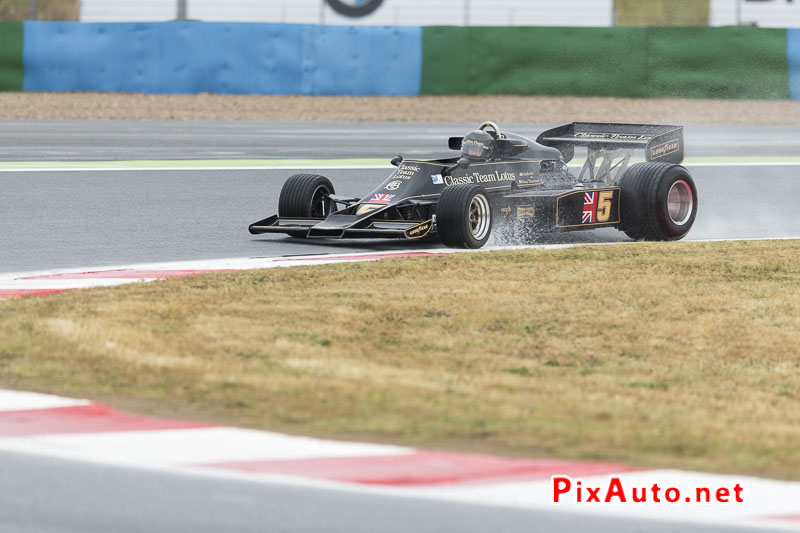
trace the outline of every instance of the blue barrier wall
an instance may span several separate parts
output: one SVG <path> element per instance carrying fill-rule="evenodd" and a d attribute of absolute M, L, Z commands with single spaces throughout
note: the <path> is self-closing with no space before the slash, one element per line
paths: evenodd
<path fill-rule="evenodd" d="M 309 69 L 309 75 L 304 76 L 303 94 L 372 94 L 417 95 L 420 87 L 422 68 L 422 31 L 420 27 L 307 26 L 309 32 L 313 32 L 314 37 L 304 39 L 304 67 Z"/>
<path fill-rule="evenodd" d="M 787 53 L 789 64 L 790 94 L 790 99 L 800 99 L 800 29 L 787 29 Z"/>
<path fill-rule="evenodd" d="M 159 38 L 156 26 L 145 24 L 98 24 L 26 22 L 24 27 L 23 60 L 25 66 L 24 89 L 37 91 L 113 91 L 150 92 L 158 83 L 158 74 L 155 70 Z"/>
<path fill-rule="evenodd" d="M 157 23 L 119 23 L 25 22 L 23 59 L 25 64 L 24 89 L 28 91 L 111 91 L 157 93 L 185 93 L 206 92 L 248 94 L 371 95 L 415 95 L 419 92 L 422 56 L 422 36 L 420 27 L 360 27 L 272 24 L 173 22 Z"/>
<path fill-rule="evenodd" d="M 161 39 L 159 65 L 161 86 L 151 92 L 174 93 L 194 93 L 199 92 L 238 93 L 298 94 L 302 83 L 301 50 L 305 27 L 299 25 L 207 23 L 192 23 L 180 22 L 158 24 Z"/>

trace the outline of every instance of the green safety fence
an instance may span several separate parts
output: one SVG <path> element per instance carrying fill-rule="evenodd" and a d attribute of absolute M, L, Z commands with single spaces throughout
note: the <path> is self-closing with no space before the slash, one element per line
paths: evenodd
<path fill-rule="evenodd" d="M 23 57 L 23 24 L 20 22 L 0 22 L 0 91 L 22 91 L 23 87 L 24 74 Z"/>
<path fill-rule="evenodd" d="M 606 28 L 486 27 L 425 27 L 423 31 L 423 56 L 421 94 L 495 94 L 656 97 L 785 99 L 789 97 L 789 77 L 786 30 L 739 27 L 713 28 L 704 27 Z"/>

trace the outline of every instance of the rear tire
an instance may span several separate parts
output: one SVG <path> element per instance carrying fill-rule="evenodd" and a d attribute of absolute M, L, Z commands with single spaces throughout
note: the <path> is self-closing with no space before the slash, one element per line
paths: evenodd
<path fill-rule="evenodd" d="M 678 240 L 684 237 L 690 230 L 695 219 L 698 205 L 696 187 L 690 174 L 683 166 L 672 164 L 650 162 L 634 165 L 627 170 L 621 180 L 621 204 L 622 218 L 620 228 L 631 238 L 657 241 Z"/>
<path fill-rule="evenodd" d="M 298 174 L 288 178 L 283 186 L 279 197 L 278 214 L 280 218 L 325 218 L 333 211 L 335 203 L 327 197 L 335 192 L 332 184 L 329 179 L 321 175 L 305 174 Z M 301 232 L 288 232 L 292 237 L 305 238 L 307 231 Z"/>
<path fill-rule="evenodd" d="M 447 246 L 457 248 L 469 248 L 476 249 L 481 247 L 488 241 L 492 227 L 492 211 L 489 196 L 484 188 L 476 185 L 466 184 L 460 184 L 446 187 L 441 195 L 436 212 L 436 218 L 438 233 L 441 240 Z"/>

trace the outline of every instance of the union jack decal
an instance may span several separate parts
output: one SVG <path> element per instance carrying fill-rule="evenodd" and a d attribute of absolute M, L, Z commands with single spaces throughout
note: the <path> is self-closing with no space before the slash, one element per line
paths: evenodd
<path fill-rule="evenodd" d="M 588 193 L 584 193 L 584 202 L 582 220 L 583 224 L 595 222 L 597 207 L 597 193 L 595 192 Z"/>
<path fill-rule="evenodd" d="M 390 203 L 395 196 L 394 194 L 386 194 L 376 193 L 370 198 L 369 202 L 376 203 Z"/>

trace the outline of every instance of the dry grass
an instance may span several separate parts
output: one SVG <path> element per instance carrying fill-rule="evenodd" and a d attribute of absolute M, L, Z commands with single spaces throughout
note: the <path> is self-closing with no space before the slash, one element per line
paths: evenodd
<path fill-rule="evenodd" d="M 619 122 L 769 124 L 797 124 L 800 119 L 800 101 L 757 101 L 548 97 L 502 96 L 336 97 L 194 94 L 190 95 L 156 95 L 113 93 L 0 93 L 0 119 L 71 119 L 194 120 L 271 120 L 398 121 L 443 122 L 457 121 L 480 122 L 490 117 L 498 122 L 567 122 L 576 121 Z"/>
<path fill-rule="evenodd" d="M 617 460 L 640 465 L 731 471 L 800 479 L 800 241 L 723 243 L 672 243 L 491 253 L 219 274 L 147 284 L 71 292 L 51 297 L 0 301 L 0 385 L 94 398 L 136 411 L 308 434 L 518 455 Z"/>
<path fill-rule="evenodd" d="M 660 26 L 681 25 L 704 26 L 709 25 L 709 0 L 615 0 L 614 5 L 618 25 L 627 26 Z"/>
<path fill-rule="evenodd" d="M 80 4 L 79 0 L 35 0 L 35 19 L 40 20 L 76 21 L 78 18 Z M 29 20 L 31 12 L 31 0 L 0 0 L 0 20 Z"/>

